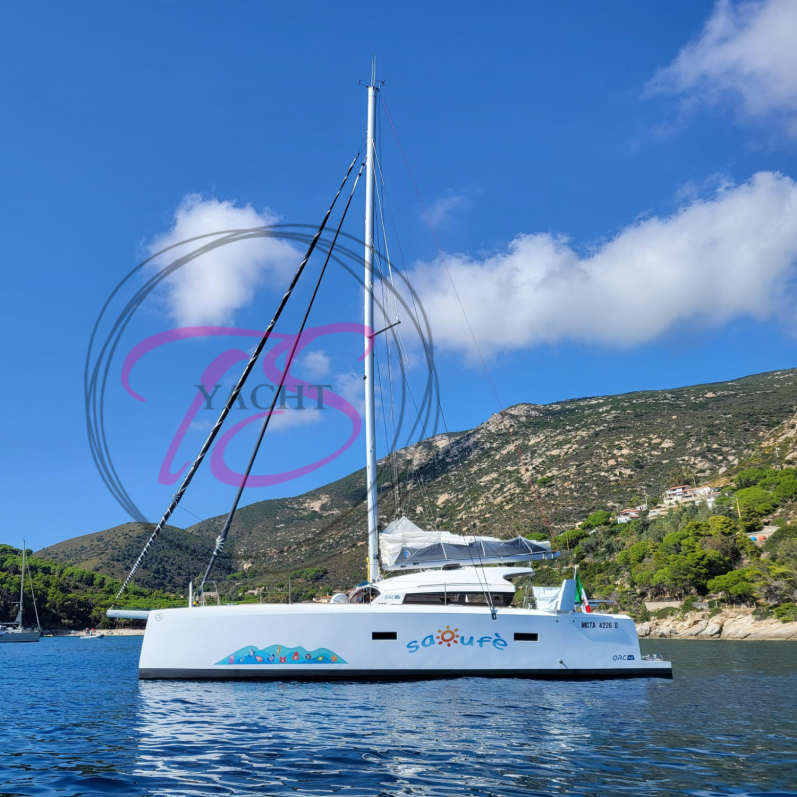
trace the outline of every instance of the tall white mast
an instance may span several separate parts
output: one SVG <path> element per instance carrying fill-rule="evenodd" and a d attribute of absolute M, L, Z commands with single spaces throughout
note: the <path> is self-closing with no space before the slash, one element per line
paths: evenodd
<path fill-rule="evenodd" d="M 365 356 L 364 374 L 365 402 L 366 470 L 368 536 L 368 581 L 380 581 L 378 545 L 377 466 L 375 444 L 375 410 L 374 353 L 373 349 Z M 366 168 L 365 223 L 364 326 L 374 334 L 374 272 L 373 267 L 374 245 L 374 190 L 375 176 L 374 159 L 377 95 L 376 72 L 376 57 L 373 58 L 370 84 L 368 88 L 368 104 Z M 375 341 L 371 338 L 365 340 L 366 351 Z"/>
<path fill-rule="evenodd" d="M 23 607 L 24 597 L 24 588 L 25 566 L 25 558 L 26 540 L 23 540 L 22 558 L 21 567 L 21 573 L 20 596 L 18 613 L 15 621 L 21 630 L 22 624 Z"/>

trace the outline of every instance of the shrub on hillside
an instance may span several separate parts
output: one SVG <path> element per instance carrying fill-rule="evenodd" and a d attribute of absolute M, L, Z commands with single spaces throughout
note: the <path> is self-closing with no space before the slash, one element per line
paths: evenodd
<path fill-rule="evenodd" d="M 524 536 L 525 538 L 532 541 L 542 541 L 542 542 L 550 540 L 550 535 L 545 532 L 533 532 Z"/>
<path fill-rule="evenodd" d="M 652 611 L 652 616 L 658 619 L 665 619 L 673 615 L 677 614 L 679 610 L 675 607 L 670 606 L 668 607 L 664 607 L 653 612 Z"/>
<path fill-rule="evenodd" d="M 773 610 L 773 614 L 782 622 L 797 622 L 797 604 L 789 602 L 791 603 L 785 603 L 777 607 Z"/>
<path fill-rule="evenodd" d="M 749 571 L 746 569 L 738 569 L 716 577 L 707 582 L 707 587 L 710 592 L 716 594 L 725 594 L 729 601 L 749 601 L 754 595 L 754 586 L 749 577 Z"/>
<path fill-rule="evenodd" d="M 563 550 L 570 550 L 575 548 L 581 540 L 589 536 L 589 531 L 582 529 L 577 529 L 569 530 L 559 535 L 555 539 L 558 547 Z"/>
<path fill-rule="evenodd" d="M 760 517 L 770 514 L 777 508 L 778 502 L 774 496 L 765 489 L 759 486 L 753 486 L 736 491 L 735 497 L 738 501 L 740 506 L 750 508 Z"/>
<path fill-rule="evenodd" d="M 749 488 L 756 485 L 774 471 L 768 468 L 753 468 L 740 471 L 734 478 L 734 483 L 737 489 Z"/>
<path fill-rule="evenodd" d="M 308 581 L 312 582 L 321 580 L 328 572 L 327 568 L 321 567 L 311 567 L 298 570 L 291 573 L 291 578 L 294 579 Z"/>
<path fill-rule="evenodd" d="M 775 489 L 775 496 L 779 502 L 784 503 L 794 501 L 797 497 L 797 476 L 789 475 L 782 478 Z"/>
<path fill-rule="evenodd" d="M 597 528 L 601 526 L 609 525 L 611 517 L 611 513 L 607 511 L 596 511 L 583 521 L 580 528 L 587 531 Z"/>

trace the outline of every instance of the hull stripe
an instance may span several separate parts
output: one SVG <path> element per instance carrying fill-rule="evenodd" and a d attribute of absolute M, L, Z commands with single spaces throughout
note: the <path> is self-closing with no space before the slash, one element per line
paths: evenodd
<path fill-rule="evenodd" d="M 673 678 L 671 667 L 647 667 L 643 668 L 591 669 L 530 669 L 446 670 L 397 670 L 388 672 L 384 670 L 345 670 L 317 669 L 313 671 L 279 670 L 275 668 L 259 669 L 191 669 L 139 668 L 139 680 L 173 679 L 186 680 L 269 680 L 286 681 L 290 680 L 315 681 L 393 681 L 446 679 L 468 677 L 539 679 L 544 680 L 596 680 L 642 678 Z"/>

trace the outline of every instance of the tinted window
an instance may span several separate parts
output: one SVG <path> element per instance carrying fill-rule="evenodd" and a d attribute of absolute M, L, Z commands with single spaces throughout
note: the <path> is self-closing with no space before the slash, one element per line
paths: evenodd
<path fill-rule="evenodd" d="M 459 605 L 468 604 L 487 605 L 486 595 L 482 592 L 465 593 L 457 592 L 443 593 L 436 592 L 432 593 L 423 593 L 405 594 L 403 603 L 412 604 L 441 605 Z M 492 593 L 491 597 L 494 607 L 510 606 L 514 593 Z"/>

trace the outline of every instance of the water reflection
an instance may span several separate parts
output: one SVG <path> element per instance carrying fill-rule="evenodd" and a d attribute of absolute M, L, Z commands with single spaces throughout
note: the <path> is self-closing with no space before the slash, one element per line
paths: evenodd
<path fill-rule="evenodd" d="M 616 698 L 634 705 L 641 716 L 647 714 L 649 683 L 597 684 L 559 684 L 474 679 L 470 680 L 399 684 L 141 683 L 140 690 L 137 777 L 171 781 L 175 794 L 224 793 L 223 785 L 236 792 L 289 791 L 310 794 L 343 791 L 350 794 L 399 793 L 429 794 L 488 793 L 515 794 L 542 787 L 553 793 L 566 791 L 589 768 L 602 778 L 613 771 L 622 776 L 629 764 L 609 766 L 604 749 L 613 742 L 594 723 Z"/>
<path fill-rule="evenodd" d="M 782 793 L 793 787 L 795 726 L 792 718 L 778 731 L 777 717 L 785 714 L 782 688 L 794 690 L 796 684 L 793 658 L 772 659 L 773 648 L 738 650 L 720 645 L 668 642 L 666 653 L 681 658 L 677 681 L 566 683 L 482 679 L 395 684 L 203 683 L 143 682 L 139 688 L 137 777 L 157 779 L 161 794 L 243 794 L 247 793 L 469 795 L 587 794 Z"/>
<path fill-rule="evenodd" d="M 118 639 L 87 646 L 73 640 L 46 640 L 35 646 L 4 646 L 26 650 L 0 650 L 0 674 L 4 698 L 0 736 L 0 795 L 148 795 L 214 797 L 221 795 L 470 795 L 678 795 L 719 796 L 797 794 L 797 647 L 791 643 L 665 641 L 653 644 L 676 664 L 675 681 L 564 683 L 483 679 L 397 684 L 310 684 L 138 682 L 135 677 L 140 639 Z"/>

